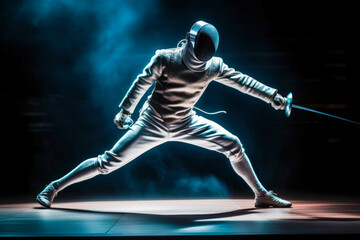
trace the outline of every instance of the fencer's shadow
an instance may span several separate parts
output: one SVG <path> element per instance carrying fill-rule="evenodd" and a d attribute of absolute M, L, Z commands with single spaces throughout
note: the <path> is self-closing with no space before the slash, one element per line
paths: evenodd
<path fill-rule="evenodd" d="M 99 214 L 120 215 L 118 216 L 125 215 L 129 215 L 135 217 L 139 219 L 146 219 L 150 221 L 163 222 L 169 224 L 169 223 L 179 225 L 194 225 L 195 221 L 199 225 L 201 225 L 201 222 L 197 222 L 197 220 L 211 220 L 213 223 L 218 221 L 214 219 L 223 218 L 241 216 L 247 215 L 251 214 L 256 213 L 256 208 L 250 208 L 240 209 L 232 211 L 215 213 L 207 214 L 159 214 L 147 213 L 125 212 L 101 211 L 88 209 L 84 209 L 62 208 L 53 207 L 50 209 L 61 211 L 67 211 L 81 213 Z M 33 207 L 36 209 L 46 209 L 48 208 L 42 207 Z"/>
<path fill-rule="evenodd" d="M 239 209 L 231 211 L 207 214 L 166 214 L 144 213 L 129 212 L 109 211 L 103 211 L 87 209 L 83 209 L 52 207 L 51 209 L 59 211 L 64 211 L 78 213 L 101 214 L 113 215 L 121 217 L 121 216 L 126 215 L 131 216 L 138 219 L 145 219 L 148 221 L 153 221 L 158 223 L 162 223 L 178 225 L 185 226 L 197 226 L 205 224 L 209 224 L 209 221 L 214 224 L 222 222 L 221 218 L 236 217 L 259 213 L 257 208 L 249 208 Z M 325 221 L 348 222 L 356 222 L 360 221 L 360 218 L 356 217 L 355 218 L 319 217 L 312 216 L 312 217 L 300 219 L 296 218 L 285 218 L 281 220 L 288 220 L 301 222 L 305 221 L 310 222 Z M 44 207 L 34 207 L 34 209 L 49 209 Z M 197 220 L 207 220 L 203 222 Z"/>

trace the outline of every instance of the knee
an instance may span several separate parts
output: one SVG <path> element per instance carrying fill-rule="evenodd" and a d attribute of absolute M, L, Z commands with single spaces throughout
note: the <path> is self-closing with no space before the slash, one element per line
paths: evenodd
<path fill-rule="evenodd" d="M 231 140 L 230 149 L 230 153 L 228 157 L 231 162 L 236 162 L 240 161 L 244 158 L 245 152 L 245 150 L 241 142 L 238 137 L 234 136 L 233 136 Z"/>
<path fill-rule="evenodd" d="M 105 151 L 105 153 L 97 157 L 97 165 L 98 171 L 102 174 L 108 174 L 117 169 L 120 167 L 121 167 L 122 163 L 121 159 L 113 153 L 109 151 Z"/>

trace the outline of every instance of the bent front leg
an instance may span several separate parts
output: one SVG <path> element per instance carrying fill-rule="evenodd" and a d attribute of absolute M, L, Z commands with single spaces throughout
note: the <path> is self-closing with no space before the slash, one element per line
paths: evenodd
<path fill-rule="evenodd" d="M 232 134 L 218 124 L 205 118 L 196 115 L 193 116 L 189 125 L 184 128 L 176 139 L 178 141 L 184 142 L 222 153 L 229 158 L 232 166 L 236 173 L 243 178 L 255 194 L 257 196 L 263 195 L 267 192 L 257 177 L 250 161 L 238 137 Z"/>

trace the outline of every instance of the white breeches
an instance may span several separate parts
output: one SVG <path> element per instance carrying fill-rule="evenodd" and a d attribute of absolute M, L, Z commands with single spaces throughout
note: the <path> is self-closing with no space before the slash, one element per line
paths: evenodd
<path fill-rule="evenodd" d="M 193 110 L 190 115 L 179 121 L 167 127 L 151 106 L 148 106 L 140 115 L 139 119 L 135 123 L 119 141 L 115 144 L 111 150 L 107 151 L 102 155 L 98 155 L 98 170 L 103 174 L 109 173 L 123 166 L 142 154 L 147 151 L 159 145 L 168 141 L 174 141 L 187 143 L 225 154 L 233 164 L 244 159 L 244 150 L 240 141 L 237 137 L 226 130 L 218 124 L 200 116 L 198 116 Z"/>

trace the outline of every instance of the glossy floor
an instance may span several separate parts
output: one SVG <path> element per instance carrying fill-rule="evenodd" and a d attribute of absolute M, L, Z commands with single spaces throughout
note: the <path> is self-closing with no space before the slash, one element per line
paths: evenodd
<path fill-rule="evenodd" d="M 360 234 L 360 203 L 356 201 L 293 200 L 293 207 L 284 209 L 276 208 L 260 209 L 254 207 L 254 199 L 190 199 L 186 200 L 155 200 L 117 201 L 111 200 L 55 202 L 51 209 L 44 208 L 34 202 L 24 203 L 0 204 L 0 236 L 120 236 L 185 236 L 208 235 L 219 235 L 296 234 Z"/>

